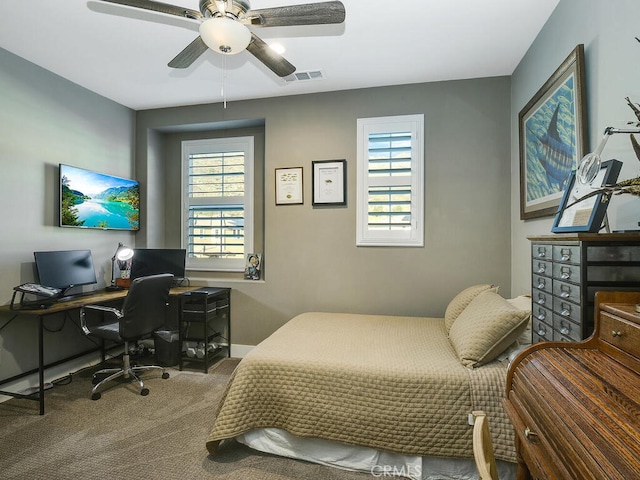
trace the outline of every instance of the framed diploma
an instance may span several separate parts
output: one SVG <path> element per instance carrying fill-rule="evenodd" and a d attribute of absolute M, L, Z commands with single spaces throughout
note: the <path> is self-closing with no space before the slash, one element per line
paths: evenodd
<path fill-rule="evenodd" d="M 612 192 L 606 187 L 615 184 L 623 163 L 615 159 L 602 162 L 599 173 L 590 184 L 582 184 L 576 177 L 576 172 L 572 171 L 552 228 L 552 233 L 587 232 L 596 233 L 600 231 Z"/>
<path fill-rule="evenodd" d="M 312 174 L 313 192 L 312 205 L 317 206 L 321 205 L 332 206 L 346 205 L 346 160 L 329 160 L 325 161 L 316 161 L 312 162 L 313 168 Z"/>
<path fill-rule="evenodd" d="M 275 170 L 275 193 L 276 205 L 297 204 L 303 204 L 303 167 L 292 167 L 290 168 L 279 168 Z"/>

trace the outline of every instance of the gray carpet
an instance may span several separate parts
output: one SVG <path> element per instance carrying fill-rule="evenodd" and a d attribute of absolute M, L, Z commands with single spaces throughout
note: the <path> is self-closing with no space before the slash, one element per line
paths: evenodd
<path fill-rule="evenodd" d="M 301 480 L 310 479 L 361 480 L 372 476 L 259 453 L 233 441 L 224 441 L 217 456 L 210 457 L 204 445 L 213 422 L 213 412 L 237 360 L 226 359 L 212 367 L 209 374 L 170 369 L 171 378 L 164 380 L 154 373 L 147 374 L 145 385 L 151 390 L 147 397 L 139 396 L 135 387 L 129 384 L 117 385 L 104 391 L 101 400 L 90 400 L 91 372 L 85 370 L 73 375 L 71 383 L 57 385 L 46 392 L 46 412 L 44 416 L 38 415 L 38 405 L 35 401 L 14 399 L 0 404 L 0 479 L 72 479 L 157 479 Z"/>

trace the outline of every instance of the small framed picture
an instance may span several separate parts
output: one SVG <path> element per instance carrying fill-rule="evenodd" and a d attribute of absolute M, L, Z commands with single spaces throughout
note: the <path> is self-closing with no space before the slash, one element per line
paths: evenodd
<path fill-rule="evenodd" d="M 277 168 L 275 171 L 275 187 L 276 205 L 297 204 L 303 204 L 303 167 L 292 167 L 290 168 Z"/>
<path fill-rule="evenodd" d="M 255 253 L 251 253 L 247 254 L 247 258 L 244 275 L 244 278 L 248 280 L 261 280 L 262 262 L 262 255 Z"/>
<path fill-rule="evenodd" d="M 609 160 L 602 163 L 599 173 L 590 184 L 582 184 L 577 178 L 574 170 L 571 174 L 552 228 L 553 233 L 589 232 L 594 233 L 599 231 L 602 225 L 611 194 L 601 188 L 605 186 L 615 184 L 622 166 L 622 162 L 615 160 Z"/>
<path fill-rule="evenodd" d="M 313 192 L 312 205 L 337 206 L 346 205 L 346 160 L 329 160 L 325 161 L 312 161 L 313 168 L 312 173 Z"/>

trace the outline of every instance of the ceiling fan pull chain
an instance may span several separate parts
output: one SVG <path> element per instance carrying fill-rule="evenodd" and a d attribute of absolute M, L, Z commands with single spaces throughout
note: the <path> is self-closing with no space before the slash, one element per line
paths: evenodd
<path fill-rule="evenodd" d="M 226 63 L 226 56 L 223 55 L 223 60 L 222 58 L 223 64 L 223 71 L 222 88 L 221 92 L 223 99 L 223 108 L 225 109 L 227 108 L 226 91 L 226 82 L 227 78 Z"/>

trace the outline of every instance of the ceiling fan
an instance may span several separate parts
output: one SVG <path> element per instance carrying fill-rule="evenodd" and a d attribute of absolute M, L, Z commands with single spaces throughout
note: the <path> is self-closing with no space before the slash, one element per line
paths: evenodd
<path fill-rule="evenodd" d="M 199 11 L 150 0 L 100 0 L 102 1 L 196 20 L 200 22 L 200 35 L 167 64 L 171 68 L 187 68 L 201 55 L 209 49 L 228 55 L 238 53 L 246 49 L 278 76 L 285 77 L 295 72 L 296 68 L 251 31 L 247 27 L 269 27 L 326 24 L 339 24 L 345 20 L 345 8 L 341 1 L 331 1 L 251 10 L 249 0 L 200 0 Z"/>

